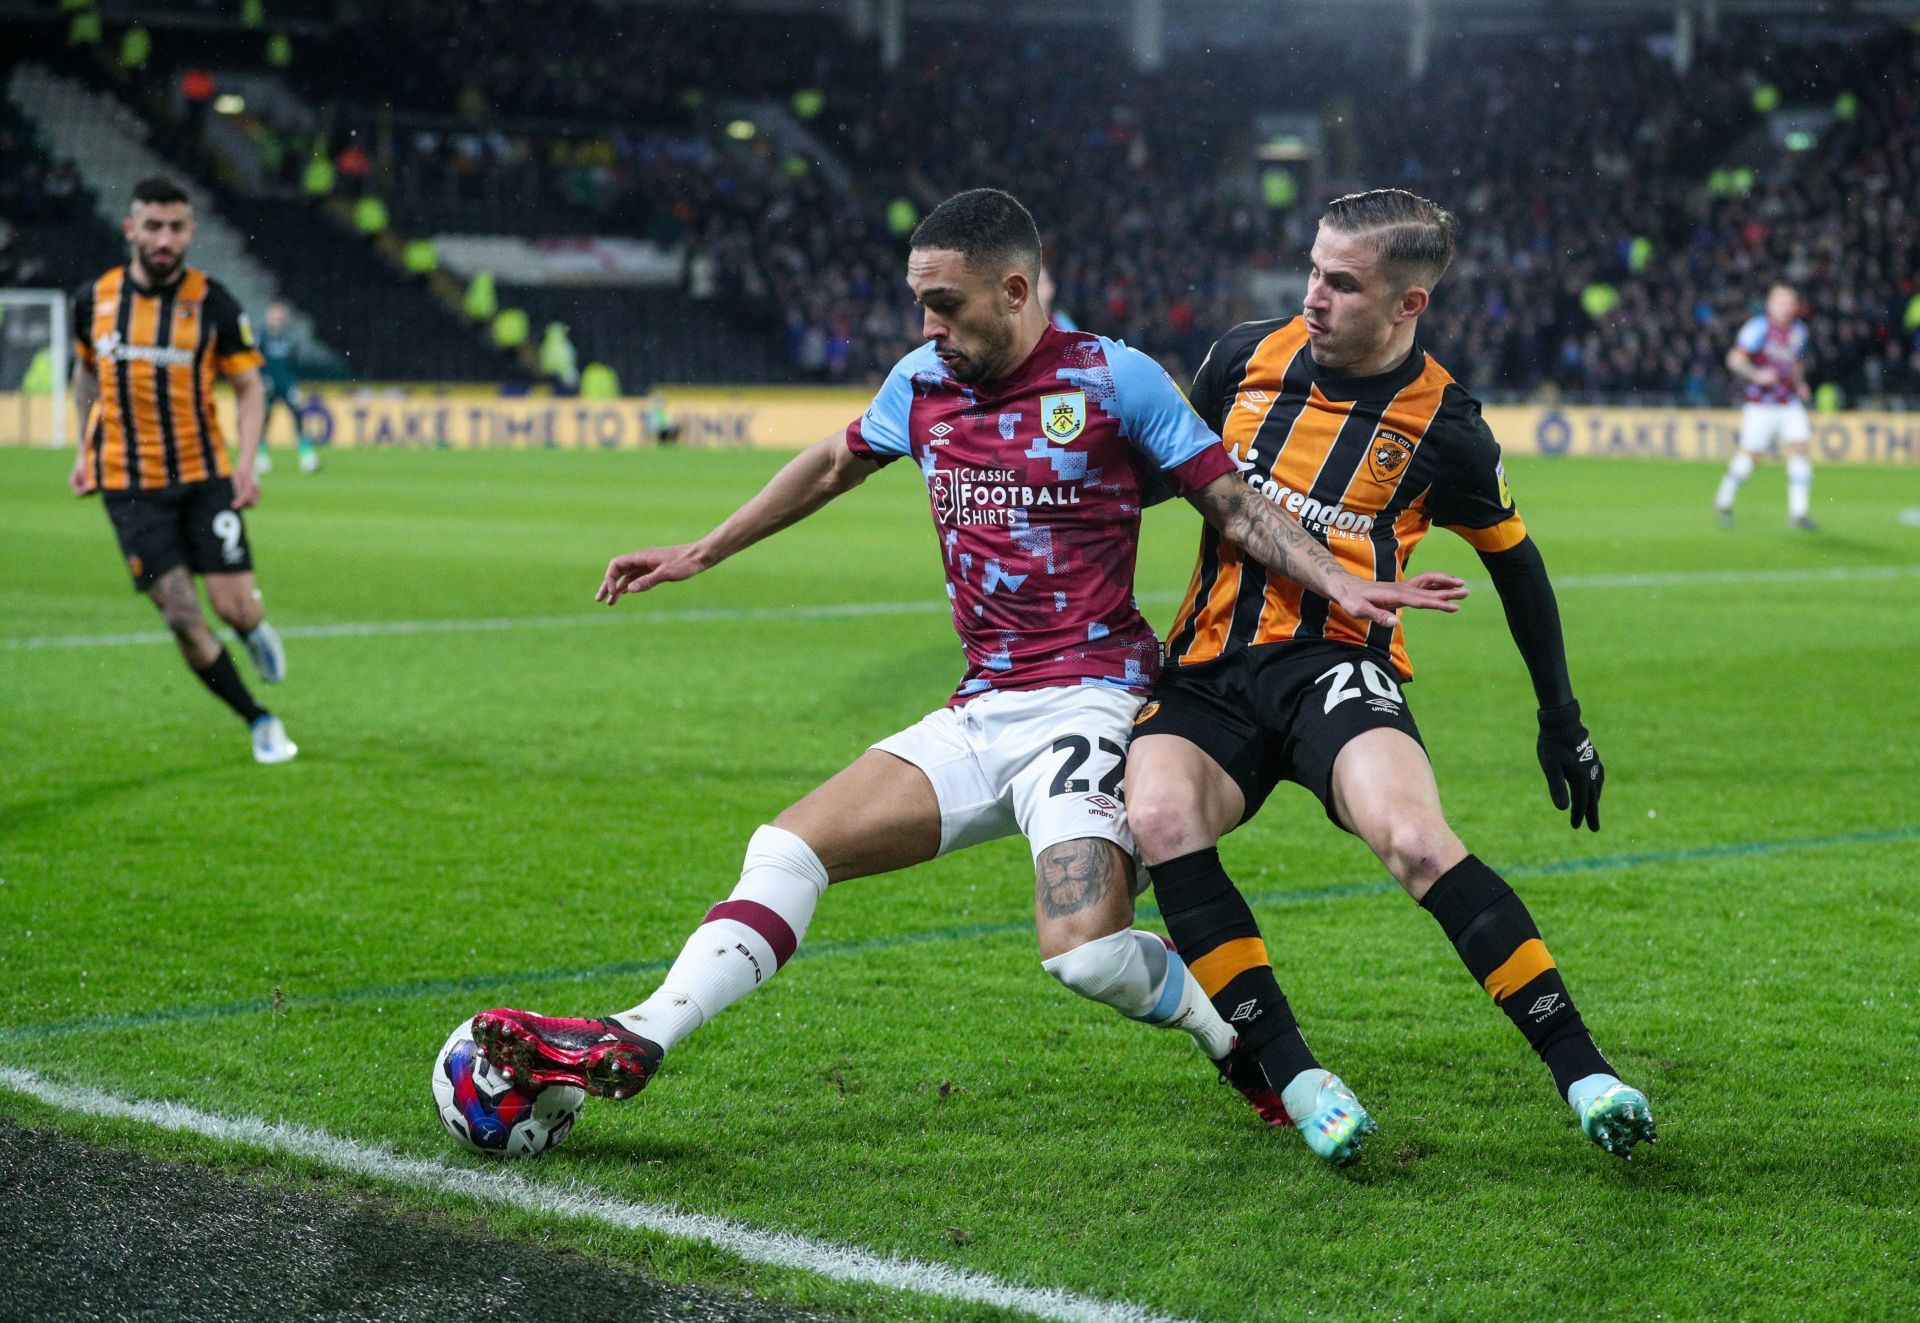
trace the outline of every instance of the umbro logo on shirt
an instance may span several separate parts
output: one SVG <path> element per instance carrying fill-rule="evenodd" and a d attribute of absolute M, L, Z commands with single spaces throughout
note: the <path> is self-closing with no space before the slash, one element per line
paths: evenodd
<path fill-rule="evenodd" d="M 928 431 L 935 443 L 943 441 L 955 430 L 952 425 L 944 421 L 940 421 L 929 427 Z"/>

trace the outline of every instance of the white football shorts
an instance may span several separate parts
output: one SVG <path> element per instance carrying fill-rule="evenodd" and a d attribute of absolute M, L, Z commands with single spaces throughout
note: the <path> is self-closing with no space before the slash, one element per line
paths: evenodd
<path fill-rule="evenodd" d="M 1805 404 L 1797 399 L 1784 403 L 1745 403 L 1742 411 L 1739 443 L 1742 449 L 1750 453 L 1763 454 L 1772 451 L 1778 443 L 1803 443 L 1810 440 L 1810 424 Z"/>
<path fill-rule="evenodd" d="M 1111 840 L 1130 856 L 1135 851 L 1120 795 L 1126 745 L 1143 697 L 1123 690 L 1089 686 L 985 693 L 962 705 L 935 711 L 913 726 L 871 746 L 913 764 L 927 775 L 935 790 L 941 814 L 940 855 L 1016 833 L 1025 834 L 1034 857 L 1059 842 L 1087 837 Z"/>

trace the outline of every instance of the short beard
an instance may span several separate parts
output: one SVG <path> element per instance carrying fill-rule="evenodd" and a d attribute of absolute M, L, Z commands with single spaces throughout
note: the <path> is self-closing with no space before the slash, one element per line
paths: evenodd
<path fill-rule="evenodd" d="M 138 258 L 139 263 L 145 273 L 156 280 L 162 282 L 168 281 L 180 271 L 184 263 L 184 255 L 175 258 L 165 266 L 157 265 L 154 260 L 142 254 Z"/>
<path fill-rule="evenodd" d="M 1007 348 L 1012 343 L 1012 334 L 1008 333 L 996 343 L 983 343 L 980 352 L 967 355 L 965 368 L 950 370 L 954 378 L 966 385 L 996 379 L 1013 366 L 1009 363 L 1001 363 L 991 369 L 987 366 L 992 359 L 1004 359 Z"/>

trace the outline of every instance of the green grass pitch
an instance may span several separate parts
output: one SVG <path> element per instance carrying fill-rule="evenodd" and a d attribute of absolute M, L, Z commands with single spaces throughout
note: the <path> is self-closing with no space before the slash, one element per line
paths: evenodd
<path fill-rule="evenodd" d="M 1250 896 L 1309 1038 L 1382 1123 L 1355 1170 L 1324 1170 L 1291 1132 L 1267 1132 L 1186 1043 L 1070 997 L 1037 968 L 1025 846 L 1008 840 L 900 875 L 835 888 L 790 970 L 685 1044 L 637 1103 L 591 1105 L 565 1147 L 523 1171 L 615 1194 L 1197 1317 L 1896 1317 L 1920 1309 L 1915 1113 L 1920 817 L 1914 801 L 1920 533 L 1897 516 L 1920 503 L 1920 472 L 1822 469 L 1814 492 L 1823 534 L 1789 532 L 1778 465 L 1747 485 L 1736 532 L 1713 526 L 1709 466 L 1516 460 L 1512 485 L 1560 588 L 1575 684 L 1609 773 L 1599 836 L 1569 832 L 1534 765 L 1532 695 L 1490 588 L 1456 617 L 1413 620 L 1414 702 L 1455 827 L 1525 895 L 1604 1049 L 1654 1100 L 1662 1142 L 1628 1165 L 1587 1145 L 1526 1046 L 1463 971 L 1435 925 L 1290 786 L 1222 852 Z M 317 478 L 276 471 L 251 526 L 270 617 L 289 633 L 290 681 L 267 695 L 303 750 L 290 767 L 256 768 L 239 725 L 196 685 L 166 643 L 46 647 L 45 640 L 158 630 L 158 616 L 129 590 L 101 509 L 63 494 L 64 456 L 0 451 L 0 1063 L 137 1097 L 287 1120 L 457 1163 L 430 1112 L 427 1065 L 458 1019 L 495 1003 L 598 1014 L 635 1003 L 733 877 L 751 829 L 864 749 L 944 701 L 959 673 L 923 492 L 901 468 L 704 578 L 605 610 L 589 600 L 611 553 L 695 537 L 757 487 L 783 457 L 756 453 L 337 453 Z M 529 1215 L 485 1214 L 492 1229 L 690 1279 L 873 1317 L 990 1317 L 992 1312 L 740 1265 L 714 1250 Z M 89 1122 L 1 1093 L 0 1111 L 102 1141 L 304 1179 L 319 1172 L 121 1123 Z M 1164 625 L 1189 574 L 1199 520 L 1182 504 L 1151 514 L 1138 579 L 1150 617 Z M 311 625 L 481 620 L 516 626 L 300 636 Z M 1465 544 L 1436 530 L 1414 563 L 1484 579 Z M 398 1190 L 393 1197 L 473 1217 L 473 1207 Z"/>

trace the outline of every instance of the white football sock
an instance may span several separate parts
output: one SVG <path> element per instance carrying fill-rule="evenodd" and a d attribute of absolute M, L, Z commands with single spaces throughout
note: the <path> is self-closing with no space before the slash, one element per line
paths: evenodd
<path fill-rule="evenodd" d="M 1716 508 L 1723 511 L 1732 511 L 1738 491 L 1754 470 L 1754 462 L 1750 454 L 1743 450 L 1738 450 L 1733 457 L 1721 481 L 1715 500 Z"/>
<path fill-rule="evenodd" d="M 688 940 L 658 989 L 639 1005 L 612 1018 L 666 1050 L 771 977 L 795 951 L 828 884 L 828 873 L 811 848 L 796 834 L 773 826 L 761 826 L 749 842 L 740 882 L 725 903 L 715 906 Z"/>
<path fill-rule="evenodd" d="M 1042 968 L 1074 993 L 1109 1006 L 1129 1016 L 1142 1016 L 1155 1006 L 1154 981 L 1133 932 L 1121 931 L 1087 942 L 1042 962 Z"/>
<path fill-rule="evenodd" d="M 1808 457 L 1790 456 L 1786 463 L 1788 483 L 1788 496 L 1789 518 L 1797 520 L 1808 517 L 1810 506 L 1810 492 L 1813 479 L 1813 467 Z"/>
<path fill-rule="evenodd" d="M 1210 1057 L 1218 1059 L 1230 1051 L 1235 1037 L 1177 955 L 1156 934 L 1130 930 L 1094 940 L 1043 962 L 1043 968 L 1073 991 L 1144 1022 L 1187 1031 Z"/>

